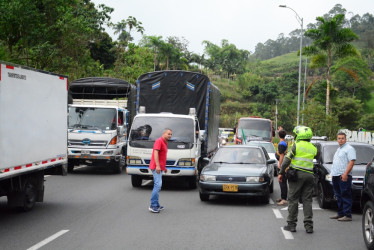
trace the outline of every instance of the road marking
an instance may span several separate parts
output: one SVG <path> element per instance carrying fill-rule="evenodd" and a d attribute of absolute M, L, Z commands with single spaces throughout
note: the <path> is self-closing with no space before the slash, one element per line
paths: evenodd
<path fill-rule="evenodd" d="M 70 230 L 62 230 L 57 233 L 49 237 L 35 245 L 27 249 L 28 250 L 36 250 L 40 248 L 57 238 L 68 232 Z"/>
<path fill-rule="evenodd" d="M 269 200 L 269 204 L 274 205 L 275 204 L 273 200 L 270 198 Z"/>
<path fill-rule="evenodd" d="M 293 240 L 294 238 L 291 232 L 287 231 L 284 230 L 282 226 L 281 228 L 282 232 L 285 238 L 286 239 Z"/>
<path fill-rule="evenodd" d="M 273 209 L 273 211 L 275 215 L 276 218 L 279 219 L 283 219 L 283 217 L 279 209 Z"/>
<path fill-rule="evenodd" d="M 50 177 L 52 175 L 44 175 L 44 177 Z"/>

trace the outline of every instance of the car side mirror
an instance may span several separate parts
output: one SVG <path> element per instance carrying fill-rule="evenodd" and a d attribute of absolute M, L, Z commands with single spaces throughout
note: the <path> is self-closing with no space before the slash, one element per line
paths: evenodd
<path fill-rule="evenodd" d="M 269 159 L 268 161 L 267 159 L 267 164 L 274 164 L 276 162 L 275 159 Z"/>

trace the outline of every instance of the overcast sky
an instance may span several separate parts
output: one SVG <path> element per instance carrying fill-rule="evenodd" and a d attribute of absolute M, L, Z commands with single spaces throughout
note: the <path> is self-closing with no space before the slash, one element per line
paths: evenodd
<path fill-rule="evenodd" d="M 189 41 L 188 50 L 202 55 L 204 48 L 201 41 L 207 40 L 220 46 L 222 39 L 226 39 L 240 49 L 244 49 L 254 52 L 258 42 L 264 43 L 269 39 L 276 40 L 279 34 L 284 33 L 286 37 L 292 31 L 301 27 L 291 9 L 279 8 L 279 4 L 286 5 L 296 11 L 304 21 L 304 29 L 308 23 L 315 23 L 316 16 L 322 16 L 332 9 L 339 2 L 347 11 L 347 18 L 351 17 L 352 13 L 362 15 L 369 12 L 374 15 L 374 0 L 315 0 L 311 1 L 299 0 L 201 0 L 92 0 L 96 6 L 101 3 L 115 9 L 111 16 L 111 22 L 116 23 L 131 16 L 142 22 L 146 35 L 152 35 L 161 36 L 165 39 L 170 36 L 183 37 Z M 118 39 L 112 30 L 106 30 L 114 39 Z M 141 36 L 132 32 L 136 43 Z"/>

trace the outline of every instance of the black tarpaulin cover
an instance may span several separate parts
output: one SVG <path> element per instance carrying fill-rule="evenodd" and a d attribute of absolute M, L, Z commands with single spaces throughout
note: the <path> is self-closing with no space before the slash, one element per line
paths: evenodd
<path fill-rule="evenodd" d="M 218 88 L 212 84 L 207 76 L 196 72 L 180 71 L 173 71 L 160 71 L 147 73 L 140 76 L 137 81 L 138 87 L 137 112 L 140 106 L 145 106 L 146 113 L 151 113 L 170 112 L 176 114 L 181 114 L 188 115 L 190 108 L 195 108 L 201 129 L 206 130 L 208 137 L 208 152 L 216 148 L 218 144 L 218 133 L 220 105 L 220 92 Z M 208 101 L 208 113 L 206 109 L 207 100 Z M 209 98 L 206 97 L 209 92 Z"/>

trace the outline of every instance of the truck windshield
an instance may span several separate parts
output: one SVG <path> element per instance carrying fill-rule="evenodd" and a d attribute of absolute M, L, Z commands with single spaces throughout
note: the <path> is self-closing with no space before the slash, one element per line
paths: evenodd
<path fill-rule="evenodd" d="M 112 130 L 116 128 L 116 109 L 110 108 L 83 107 L 69 107 L 69 111 L 68 128 L 71 129 L 95 130 Z"/>
<path fill-rule="evenodd" d="M 168 147 L 171 148 L 187 149 L 192 147 L 194 142 L 195 128 L 194 123 L 192 119 L 185 118 L 167 117 L 152 117 L 149 116 L 145 117 L 137 117 L 133 122 L 130 133 L 130 146 L 137 147 L 148 148 L 152 148 L 155 140 L 159 138 L 162 134 L 165 128 L 169 128 L 173 131 L 173 135 L 171 139 L 168 143 Z"/>
<path fill-rule="evenodd" d="M 251 119 L 247 119 L 239 120 L 237 135 L 241 137 L 246 141 L 253 140 L 258 140 L 271 141 L 272 137 L 272 133 L 271 122 L 270 120 L 258 119 L 255 118 Z"/>

